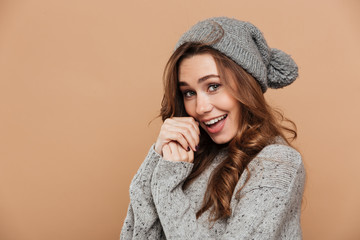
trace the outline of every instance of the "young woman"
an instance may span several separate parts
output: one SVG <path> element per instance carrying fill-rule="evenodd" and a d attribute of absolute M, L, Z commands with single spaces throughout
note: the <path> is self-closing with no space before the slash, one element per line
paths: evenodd
<path fill-rule="evenodd" d="M 301 239 L 300 214 L 305 174 L 301 156 L 290 144 L 284 134 L 286 132 L 296 139 L 296 130 L 283 126 L 282 121 L 286 119 L 267 104 L 263 95 L 268 88 L 280 88 L 292 83 L 297 77 L 297 66 L 290 56 L 277 49 L 270 49 L 260 31 L 250 23 L 223 17 L 204 20 L 194 26 L 180 38 L 175 50 L 167 64 L 164 75 L 165 91 L 162 104 L 161 115 L 164 122 L 157 139 L 130 185 L 130 203 L 121 234 L 121 239 Z"/>

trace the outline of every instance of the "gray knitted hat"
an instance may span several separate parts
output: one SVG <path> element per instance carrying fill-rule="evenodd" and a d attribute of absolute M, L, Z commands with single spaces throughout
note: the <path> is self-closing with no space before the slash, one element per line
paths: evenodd
<path fill-rule="evenodd" d="M 215 17 L 200 22 L 195 25 L 189 30 L 182 35 L 175 48 L 176 49 L 186 42 L 198 42 L 206 44 L 223 53 L 237 63 L 255 78 L 261 86 L 263 92 L 266 92 L 267 88 L 281 88 L 290 84 L 298 77 L 298 68 L 296 64 L 290 56 L 282 51 L 274 48 L 270 49 L 267 44 L 265 39 L 259 29 L 250 23 L 225 17 Z"/>

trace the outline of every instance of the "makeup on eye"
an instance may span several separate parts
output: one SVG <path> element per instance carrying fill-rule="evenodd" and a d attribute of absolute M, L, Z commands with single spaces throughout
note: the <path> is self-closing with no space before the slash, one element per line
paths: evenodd
<path fill-rule="evenodd" d="M 186 90 L 184 91 L 182 91 L 182 93 L 185 98 L 189 98 L 193 96 L 195 93 L 194 91 Z"/>
<path fill-rule="evenodd" d="M 211 92 L 217 91 L 221 85 L 221 84 L 216 83 L 214 84 L 209 84 L 209 87 L 208 88 L 210 91 Z"/>
<path fill-rule="evenodd" d="M 210 92 L 214 92 L 218 91 L 221 86 L 221 84 L 217 83 L 208 83 L 207 86 L 207 91 Z M 196 94 L 196 92 L 192 90 L 186 89 L 181 89 L 184 88 L 180 86 L 180 89 L 182 93 L 185 98 L 189 98 Z"/>

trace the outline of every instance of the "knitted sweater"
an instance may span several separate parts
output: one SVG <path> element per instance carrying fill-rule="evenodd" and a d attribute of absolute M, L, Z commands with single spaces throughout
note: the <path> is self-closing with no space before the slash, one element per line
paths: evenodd
<path fill-rule="evenodd" d="M 233 194 L 231 202 L 232 215 L 227 219 L 209 223 L 208 218 L 208 210 L 196 220 L 196 212 L 200 209 L 211 173 L 226 156 L 226 150 L 221 150 L 209 167 L 183 192 L 182 187 L 183 182 L 191 172 L 193 164 L 186 162 L 173 162 L 165 160 L 151 147 L 147 156 L 132 181 L 130 187 L 130 202 L 121 233 L 120 239 L 221 239 L 302 239 L 302 235 L 300 223 L 300 216 L 302 197 L 305 178 L 305 172 L 300 153 L 285 144 L 284 140 L 278 137 L 275 143 L 267 146 L 249 163 L 250 178 L 241 191 L 240 200 Z M 248 173 L 244 171 L 239 180 L 234 192 L 244 185 Z"/>

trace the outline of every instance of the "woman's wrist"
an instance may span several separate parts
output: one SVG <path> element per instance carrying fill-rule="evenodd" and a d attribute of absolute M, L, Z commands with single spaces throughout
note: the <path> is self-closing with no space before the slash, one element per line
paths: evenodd
<path fill-rule="evenodd" d="M 156 142 L 154 145 L 154 151 L 161 156 L 162 156 L 162 152 L 161 149 L 157 144 Z"/>

